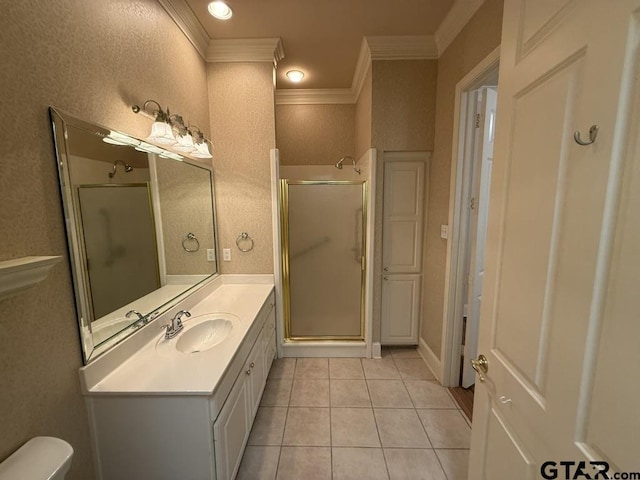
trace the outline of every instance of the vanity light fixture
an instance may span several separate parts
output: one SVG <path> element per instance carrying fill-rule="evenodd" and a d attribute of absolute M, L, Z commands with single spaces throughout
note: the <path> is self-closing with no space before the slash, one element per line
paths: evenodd
<path fill-rule="evenodd" d="M 233 13 L 230 7 L 223 1 L 216 0 L 208 4 L 208 10 L 211 15 L 217 19 L 226 20 L 232 17 Z"/>
<path fill-rule="evenodd" d="M 148 143 L 143 142 L 135 149 L 152 153 L 162 153 L 154 144 L 170 149 L 177 153 L 163 155 L 178 160 L 183 160 L 181 154 L 200 159 L 208 159 L 213 157 L 207 144 L 211 142 L 205 138 L 203 132 L 195 125 L 186 126 L 183 117 L 177 114 L 170 114 L 169 109 L 163 110 L 159 103 L 153 100 L 146 100 L 142 107 L 133 104 L 132 109 L 134 113 L 145 113 L 155 119 L 150 136 L 146 139 Z"/>
<path fill-rule="evenodd" d="M 130 145 L 137 146 L 140 142 L 128 136 L 116 131 L 108 131 L 110 133 L 103 137 L 103 142 L 110 144 L 123 146 Z"/>
<path fill-rule="evenodd" d="M 285 73 L 289 80 L 295 83 L 299 83 L 303 79 L 305 75 L 303 71 L 297 70 L 291 70 Z"/>
<path fill-rule="evenodd" d="M 204 136 L 203 132 L 196 126 L 192 125 L 190 128 L 193 136 L 195 140 L 195 150 L 190 155 L 193 157 L 201 159 L 208 159 L 213 158 L 208 145 L 208 140 Z"/>

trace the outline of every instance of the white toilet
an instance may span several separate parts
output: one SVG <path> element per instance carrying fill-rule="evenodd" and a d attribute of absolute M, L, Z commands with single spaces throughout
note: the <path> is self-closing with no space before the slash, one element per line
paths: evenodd
<path fill-rule="evenodd" d="M 66 441 L 53 437 L 34 437 L 26 443 L 0 464 L 0 480 L 64 480 L 71 464 L 74 449 Z"/>

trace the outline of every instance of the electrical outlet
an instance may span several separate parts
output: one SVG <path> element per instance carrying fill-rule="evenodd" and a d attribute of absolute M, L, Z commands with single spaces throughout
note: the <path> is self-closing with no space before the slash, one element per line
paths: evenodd
<path fill-rule="evenodd" d="M 213 249 L 207 249 L 206 254 L 207 252 L 207 261 L 211 262 L 215 262 L 215 250 Z"/>
<path fill-rule="evenodd" d="M 441 225 L 441 230 L 440 235 L 442 239 L 448 239 L 448 225 Z"/>
<path fill-rule="evenodd" d="M 227 248 L 224 248 L 223 251 L 223 260 L 229 262 L 227 261 L 231 261 L 231 249 Z"/>

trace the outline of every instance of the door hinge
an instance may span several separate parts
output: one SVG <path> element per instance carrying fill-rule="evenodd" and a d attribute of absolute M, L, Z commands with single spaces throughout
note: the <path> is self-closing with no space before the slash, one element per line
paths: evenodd
<path fill-rule="evenodd" d="M 476 209 L 475 208 L 475 197 L 471 197 L 469 203 L 469 208 L 472 210 Z"/>
<path fill-rule="evenodd" d="M 477 112 L 475 122 L 475 126 L 476 128 L 480 128 L 480 124 L 481 114 Z"/>

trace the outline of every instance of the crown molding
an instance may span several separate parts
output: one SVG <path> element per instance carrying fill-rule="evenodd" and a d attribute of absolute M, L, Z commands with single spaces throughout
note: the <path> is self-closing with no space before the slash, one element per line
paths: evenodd
<path fill-rule="evenodd" d="M 187 4 L 185 0 L 158 0 L 159 3 L 165 10 L 187 38 L 191 42 L 202 58 L 206 58 L 207 50 L 210 41 L 210 37 L 197 19 L 193 12 Z"/>
<path fill-rule="evenodd" d="M 212 39 L 209 43 L 206 56 L 206 61 L 211 63 L 226 62 L 271 62 L 276 65 L 284 56 L 284 52 L 280 38 L 264 38 L 260 39 Z"/>
<path fill-rule="evenodd" d="M 437 47 L 438 56 L 442 55 L 448 47 L 469 21 L 484 2 L 484 0 L 456 0 L 436 31 L 434 36 Z"/>
<path fill-rule="evenodd" d="M 327 89 L 285 89 L 277 90 L 275 95 L 276 105 L 307 105 L 330 104 L 355 104 L 354 94 L 351 88 L 331 88 Z"/>
<path fill-rule="evenodd" d="M 371 67 L 371 51 L 366 39 L 364 37 L 361 43 L 361 47 L 352 82 L 351 89 L 355 104 L 359 97 L 365 81 Z"/>
<path fill-rule="evenodd" d="M 438 59 L 438 50 L 434 36 L 430 35 L 417 35 L 413 36 L 369 36 L 365 37 L 369 47 L 370 51 L 371 60 L 403 60 L 434 59 Z"/>

